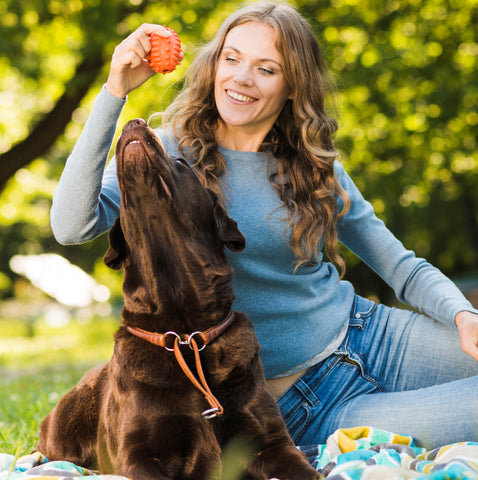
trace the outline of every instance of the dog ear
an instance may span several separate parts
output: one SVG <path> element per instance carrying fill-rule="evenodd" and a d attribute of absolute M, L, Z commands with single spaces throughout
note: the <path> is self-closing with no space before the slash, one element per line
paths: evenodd
<path fill-rule="evenodd" d="M 245 247 L 246 242 L 245 238 L 239 230 L 235 221 L 229 217 L 223 206 L 216 202 L 214 208 L 214 216 L 219 235 L 225 246 L 234 252 L 241 252 Z"/>
<path fill-rule="evenodd" d="M 120 270 L 123 266 L 125 258 L 126 260 L 127 248 L 119 217 L 118 216 L 109 232 L 109 247 L 103 259 L 105 264 L 110 268 L 114 270 Z"/>

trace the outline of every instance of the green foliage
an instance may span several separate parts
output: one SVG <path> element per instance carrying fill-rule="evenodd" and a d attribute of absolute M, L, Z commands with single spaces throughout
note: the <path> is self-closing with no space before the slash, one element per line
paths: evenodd
<path fill-rule="evenodd" d="M 73 113 L 71 121 L 52 149 L 43 157 L 37 159 L 27 168 L 20 168 L 0 194 L 0 298 L 14 294 L 16 276 L 9 269 L 8 262 L 15 253 L 28 254 L 47 251 L 61 254 L 109 286 L 118 298 L 121 274 L 104 268 L 101 260 L 107 248 L 106 235 L 84 245 L 63 247 L 55 242 L 49 226 L 49 211 L 52 195 L 66 159 L 82 129 L 97 93 L 106 79 L 109 60 L 115 46 L 125 36 L 144 22 L 168 24 L 180 34 L 185 53 L 185 59 L 176 71 L 168 76 L 158 75 L 140 89 L 132 93 L 118 124 L 119 129 L 131 118 L 141 117 L 147 119 L 156 112 L 163 110 L 180 84 L 182 74 L 189 64 L 194 46 L 202 36 L 204 31 L 213 32 L 220 22 L 212 17 L 207 21 L 201 22 L 218 4 L 220 17 L 225 5 L 215 0 L 206 1 L 188 0 L 180 3 L 113 0 L 101 1 L 94 0 L 84 1 L 32 0 L 21 2 L 14 0 L 1 0 L 0 5 L 0 155 L 25 138 L 42 116 L 53 108 L 81 60 L 98 52 L 103 52 L 105 67 L 79 107 Z"/>
<path fill-rule="evenodd" d="M 430 0 L 379 1 L 335 0 L 329 2 L 306 1 L 299 2 L 302 10 L 314 25 L 338 84 L 338 100 L 341 112 L 338 144 L 343 154 L 343 162 L 363 193 L 390 228 L 406 245 L 450 275 L 478 268 L 478 157 L 476 137 L 478 121 L 478 87 L 476 80 L 478 46 L 476 26 L 478 11 L 476 1 Z M 386 297 L 386 290 L 368 270 L 351 268 L 348 275 L 363 293 Z M 353 265 L 357 259 L 349 258 Z"/>
<path fill-rule="evenodd" d="M 478 87 L 476 81 L 478 42 L 477 38 L 478 8 L 474 0 L 297 0 L 297 6 L 313 25 L 338 85 L 337 101 L 340 107 L 340 127 L 337 143 L 343 154 L 343 162 L 366 197 L 391 229 L 406 245 L 451 276 L 478 269 L 478 157 L 476 139 L 478 120 Z M 224 17 L 238 5 L 218 0 L 185 0 L 181 2 L 147 2 L 143 0 L 30 0 L 22 2 L 3 0 L 0 4 L 0 155 L 26 137 L 42 116 L 53 108 L 81 60 L 99 52 L 103 54 L 105 67 L 73 115 L 64 133 L 48 153 L 16 173 L 0 196 L 0 294 L 12 295 L 15 277 L 8 269 L 8 260 L 13 254 L 57 251 L 95 275 L 100 275 L 113 285 L 118 285 L 118 274 L 105 271 L 100 263 L 107 243 L 105 236 L 82 246 L 62 247 L 56 244 L 50 232 L 48 218 L 51 196 L 66 159 L 80 133 L 98 90 L 106 79 L 108 60 L 120 39 L 144 22 L 168 24 L 180 34 L 186 57 L 175 73 L 166 76 L 158 75 L 131 95 L 118 124 L 119 129 L 131 117 L 147 118 L 167 105 L 181 83 L 181 77 L 193 57 L 195 46 L 211 37 Z M 374 294 L 382 299 L 389 295 L 387 288 L 348 252 L 349 277 L 363 294 Z"/>

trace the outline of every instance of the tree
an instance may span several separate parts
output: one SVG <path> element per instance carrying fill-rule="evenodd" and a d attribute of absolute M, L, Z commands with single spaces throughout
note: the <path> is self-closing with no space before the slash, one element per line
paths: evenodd
<path fill-rule="evenodd" d="M 111 0 L 107 2 L 84 2 L 80 5 L 74 1 L 64 2 L 61 6 L 55 1 L 45 2 L 41 0 L 31 3 L 26 7 L 18 2 L 10 1 L 8 5 L 6 24 L 0 34 L 0 40 L 7 57 L 11 60 L 10 68 L 16 69 L 25 77 L 31 80 L 43 74 L 49 75 L 52 70 L 41 72 L 49 61 L 52 53 L 42 42 L 42 37 L 58 34 L 65 35 L 68 44 L 69 36 L 63 29 L 70 24 L 81 28 L 83 37 L 79 44 L 75 56 L 76 66 L 71 77 L 62 86 L 63 91 L 51 109 L 43 115 L 39 112 L 35 115 L 27 137 L 21 140 L 0 156 L 0 190 L 4 187 L 8 179 L 18 170 L 49 151 L 70 121 L 72 115 L 91 87 L 102 68 L 107 57 L 107 49 L 110 41 L 119 38 L 117 28 L 131 13 L 141 14 L 148 3 L 144 2 L 127 3 Z M 36 35 L 40 38 L 35 48 L 28 40 Z M 57 25 L 61 17 L 61 26 Z"/>
<path fill-rule="evenodd" d="M 295 0 L 299 9 L 313 25 L 338 85 L 337 98 L 340 108 L 338 145 L 342 153 L 342 161 L 376 211 L 404 244 L 429 260 L 451 276 L 478 269 L 478 158 L 476 144 L 476 127 L 478 123 L 478 87 L 476 83 L 478 6 L 472 0 Z M 96 94 L 106 78 L 108 59 L 118 41 L 144 21 L 168 24 L 180 34 L 186 56 L 177 72 L 167 76 L 158 75 L 130 96 L 119 124 L 138 116 L 145 118 L 165 107 L 181 84 L 181 77 L 193 54 L 193 46 L 211 37 L 224 17 L 238 5 L 218 0 L 195 0 L 152 2 L 144 0 L 30 0 L 23 2 L 4 0 L 0 5 L 0 187 L 0 273 L 0 291 L 12 292 L 8 259 L 13 253 L 51 251 L 60 252 L 90 272 L 99 272 L 106 241 L 104 237 L 82 246 L 64 248 L 56 244 L 49 231 L 48 212 L 52 194 L 66 158 L 81 130 Z M 384 301 L 389 299 L 389 289 L 347 251 L 348 275 L 363 295 L 373 294 Z"/>
<path fill-rule="evenodd" d="M 101 268 L 101 257 L 106 248 L 106 237 L 82 246 L 65 248 L 55 243 L 49 228 L 48 215 L 52 194 L 66 158 L 81 130 L 96 94 L 106 79 L 107 66 L 115 45 L 143 22 L 156 22 L 170 25 L 180 34 L 185 52 L 193 41 L 212 34 L 231 5 L 215 1 L 151 2 L 144 0 L 89 0 L 81 1 L 33 0 L 26 2 L 7 0 L 0 3 L 0 248 L 0 293 L 11 294 L 14 275 L 8 268 L 9 259 L 16 253 L 39 253 L 45 250 L 62 253 L 90 272 Z M 155 77 L 140 91 L 130 94 L 130 101 L 125 110 L 124 118 L 140 116 L 146 118 L 153 112 L 164 108 L 180 81 L 181 70 L 172 75 Z M 204 19 L 214 10 L 218 19 Z M 183 62 L 184 69 L 188 63 L 187 57 Z"/>
<path fill-rule="evenodd" d="M 343 153 L 344 164 L 376 211 L 404 244 L 452 276 L 478 269 L 478 160 L 476 131 L 478 123 L 478 86 L 476 80 L 478 49 L 477 34 L 478 6 L 474 0 L 426 0 L 418 2 L 413 0 L 333 0 L 329 2 L 300 1 L 302 10 L 313 23 L 337 79 L 341 113 L 338 143 Z M 351 268 L 350 276 L 365 295 L 373 293 L 383 299 L 389 297 L 389 290 L 365 268 Z"/>

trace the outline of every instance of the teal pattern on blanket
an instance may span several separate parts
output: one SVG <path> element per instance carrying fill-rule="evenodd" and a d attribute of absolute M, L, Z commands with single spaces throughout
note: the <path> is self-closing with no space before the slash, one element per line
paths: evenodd
<path fill-rule="evenodd" d="M 4 453 L 0 453 L 0 480 L 65 480 L 73 478 L 88 476 L 92 480 L 127 480 L 125 477 L 113 475 L 96 475 L 91 471 L 67 461 L 54 461 L 50 462 L 41 454 L 37 452 L 32 454 L 23 456 L 15 460 L 15 456 Z"/>
<path fill-rule="evenodd" d="M 422 448 L 417 447 L 411 437 L 368 427 L 355 428 L 338 430 L 329 437 L 326 444 L 298 448 L 304 452 L 312 465 L 329 480 L 375 480 L 398 479 L 442 480 L 478 480 L 478 442 L 465 442 L 448 445 L 428 451 Z M 102 475 L 65 461 L 50 461 L 38 452 L 18 458 L 7 453 L 0 453 L 0 480 L 63 480 L 87 476 L 92 480 L 129 480 L 124 477 L 116 475 Z"/>
<path fill-rule="evenodd" d="M 412 437 L 397 434 L 390 432 L 369 427 L 358 427 L 339 430 L 329 437 L 326 444 L 306 447 L 299 447 L 306 455 L 310 463 L 328 479 L 335 480 L 362 480 L 366 476 L 367 480 L 402 479 L 416 478 L 423 480 L 473 479 L 478 480 L 478 442 L 466 442 L 443 446 L 430 451 L 416 446 Z"/>

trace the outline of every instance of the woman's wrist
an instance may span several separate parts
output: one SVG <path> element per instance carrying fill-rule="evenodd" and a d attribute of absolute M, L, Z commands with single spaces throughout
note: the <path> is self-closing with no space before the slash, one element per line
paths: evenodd
<path fill-rule="evenodd" d="M 104 86 L 105 90 L 111 95 L 119 99 L 124 100 L 126 99 L 128 93 L 120 92 L 107 82 Z"/>

